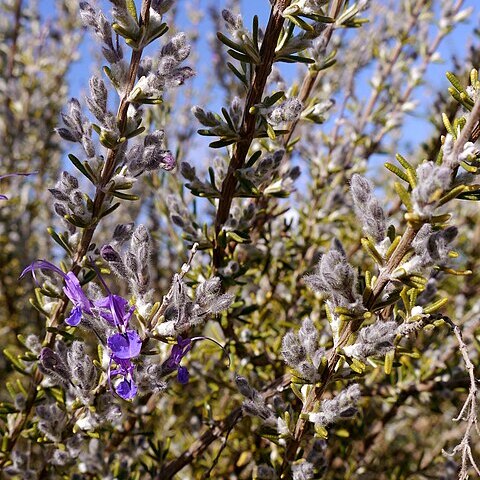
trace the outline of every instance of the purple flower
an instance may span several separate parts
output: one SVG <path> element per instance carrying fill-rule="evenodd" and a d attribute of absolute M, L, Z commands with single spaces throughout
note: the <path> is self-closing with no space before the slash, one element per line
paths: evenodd
<path fill-rule="evenodd" d="M 64 321 L 71 326 L 77 326 L 80 322 L 83 313 L 92 314 L 91 308 L 94 306 L 85 294 L 82 289 L 79 281 L 73 272 L 64 273 L 63 271 L 53 264 L 45 260 L 36 260 L 24 269 L 20 277 L 21 279 L 26 274 L 31 272 L 36 283 L 35 270 L 50 270 L 62 276 L 65 282 L 63 290 L 66 296 L 67 296 L 74 306 L 69 317 Z"/>
<path fill-rule="evenodd" d="M 167 150 L 164 154 L 160 165 L 164 170 L 169 171 L 173 170 L 176 166 L 176 160 L 171 151 Z"/>
<path fill-rule="evenodd" d="M 124 378 L 115 388 L 116 393 L 122 398 L 126 400 L 132 399 L 138 393 L 138 389 L 135 383 L 131 380 Z"/>
<path fill-rule="evenodd" d="M 37 172 L 31 172 L 29 173 L 15 173 L 7 174 L 0 176 L 0 180 L 2 180 L 4 178 L 15 176 L 28 176 Z M 6 195 L 0 194 L 0 200 L 7 200 L 8 198 Z"/>
<path fill-rule="evenodd" d="M 114 386 L 116 393 L 123 399 L 128 400 L 134 397 L 137 393 L 138 389 L 133 379 L 133 373 L 135 366 L 131 360 L 140 354 L 142 346 L 141 338 L 135 330 L 126 330 L 135 309 L 135 305 L 129 308 L 127 300 L 120 296 L 112 294 L 103 280 L 100 275 L 98 275 L 104 286 L 108 292 L 108 296 L 94 302 L 95 306 L 99 309 L 100 316 L 109 323 L 117 328 L 118 332 L 107 337 L 107 345 L 111 352 L 110 364 L 114 361 L 119 368 L 109 371 L 108 378 L 110 385 L 112 381 L 112 377 L 120 376 L 124 378 Z"/>
<path fill-rule="evenodd" d="M 166 362 L 166 366 L 173 371 L 173 370 L 177 370 L 177 378 L 180 383 L 184 384 L 188 383 L 189 377 L 189 373 L 187 368 L 180 366 L 181 361 L 186 354 L 190 351 L 192 346 L 192 342 L 190 338 L 184 339 L 180 335 L 177 339 L 177 344 L 173 346 L 170 356 Z"/>
<path fill-rule="evenodd" d="M 128 301 L 122 297 L 117 295 L 109 294 L 107 297 L 95 302 L 95 305 L 101 309 L 100 314 L 104 319 L 112 325 L 126 328 L 135 309 L 135 305 L 128 309 Z"/>
<path fill-rule="evenodd" d="M 66 274 L 59 268 L 50 262 L 43 260 L 36 260 L 29 265 L 21 272 L 20 279 L 22 279 L 27 273 L 31 273 L 36 283 L 38 284 L 35 275 L 35 270 L 51 270 L 65 278 Z"/>
<path fill-rule="evenodd" d="M 91 301 L 88 298 L 83 291 L 77 278 L 73 272 L 68 272 L 65 276 L 65 286 L 63 290 L 74 306 L 74 307 L 70 315 L 65 321 L 68 325 L 73 326 L 78 325 L 81 319 L 82 313 L 92 314 L 91 307 L 93 306 Z"/>
<path fill-rule="evenodd" d="M 191 347 L 191 339 L 183 339 L 180 335 L 177 340 L 177 344 L 173 346 L 170 356 L 167 361 L 167 366 L 170 368 L 178 368 L 179 365 L 183 357 L 190 351 Z"/>
<path fill-rule="evenodd" d="M 189 373 L 186 367 L 179 367 L 177 373 L 177 378 L 179 382 L 180 383 L 184 385 L 188 383 L 189 379 Z"/>
<path fill-rule="evenodd" d="M 75 306 L 71 311 L 69 316 L 65 319 L 65 322 L 70 326 L 76 326 L 80 323 L 82 316 L 82 311 L 81 307 L 77 306 Z"/>
<path fill-rule="evenodd" d="M 124 333 L 117 333 L 108 337 L 107 344 L 111 351 L 114 358 L 123 360 L 137 357 L 140 353 L 142 345 L 142 342 L 137 332 L 133 330 L 128 330 Z"/>
<path fill-rule="evenodd" d="M 115 390 L 118 395 L 123 399 L 128 400 L 132 398 L 136 395 L 138 390 L 136 385 L 133 380 L 132 373 L 133 375 L 134 365 L 129 359 L 123 359 L 112 356 L 111 361 L 115 361 L 118 367 L 117 369 L 108 371 L 109 382 L 111 382 L 113 376 L 122 376 L 123 378 L 120 382 L 115 385 Z"/>

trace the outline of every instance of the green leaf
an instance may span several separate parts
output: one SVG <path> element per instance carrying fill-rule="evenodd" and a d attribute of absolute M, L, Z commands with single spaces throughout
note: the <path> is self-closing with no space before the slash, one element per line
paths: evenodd
<path fill-rule="evenodd" d="M 266 131 L 268 136 L 271 140 L 275 140 L 276 138 L 275 130 L 274 129 L 271 125 L 267 123 L 266 126 Z"/>
<path fill-rule="evenodd" d="M 90 222 L 88 222 L 75 215 L 70 215 L 68 214 L 64 216 L 65 220 L 66 220 L 73 225 L 80 228 L 84 228 L 88 227 Z"/>
<path fill-rule="evenodd" d="M 480 190 L 474 190 L 476 191 L 472 191 L 459 194 L 457 197 L 459 199 L 474 201 L 480 201 Z"/>
<path fill-rule="evenodd" d="M 444 306 L 450 301 L 449 298 L 445 297 L 427 305 L 428 306 L 424 307 L 423 312 L 426 314 L 430 314 L 435 312 L 439 310 Z"/>
<path fill-rule="evenodd" d="M 236 131 L 236 128 L 226 108 L 222 107 L 222 113 L 231 131 L 234 132 Z"/>
<path fill-rule="evenodd" d="M 218 192 L 218 189 L 216 185 L 215 172 L 213 168 L 211 167 L 208 168 L 208 169 L 210 180 L 210 182 L 213 188 L 215 188 Z"/>
<path fill-rule="evenodd" d="M 322 15 L 314 14 L 302 14 L 303 17 L 308 18 L 317 22 L 322 23 L 334 23 L 335 19 L 331 17 Z"/>
<path fill-rule="evenodd" d="M 276 61 L 286 63 L 298 63 L 311 64 L 315 64 L 315 60 L 313 58 L 305 57 L 291 54 L 289 55 L 284 55 L 276 59 Z M 324 68 L 328 68 L 329 64 L 328 66 L 324 66 Z M 331 65 L 333 65 L 334 61 Z"/>
<path fill-rule="evenodd" d="M 113 196 L 124 200 L 135 201 L 139 200 L 140 197 L 137 195 L 131 194 L 127 194 L 116 190 L 112 192 L 110 192 Z"/>
<path fill-rule="evenodd" d="M 110 207 L 105 210 L 99 215 L 99 219 L 100 219 L 110 214 L 117 209 L 120 205 L 119 201 Z"/>
<path fill-rule="evenodd" d="M 237 43 L 230 39 L 220 32 L 217 32 L 217 38 L 223 43 L 231 49 L 232 49 L 241 53 L 245 54 L 247 53 L 243 45 Z"/>
<path fill-rule="evenodd" d="M 253 42 L 257 49 L 258 51 L 259 47 L 258 35 L 259 31 L 259 20 L 257 15 L 254 15 L 252 23 L 252 32 Z"/>
<path fill-rule="evenodd" d="M 232 63 L 228 62 L 227 63 L 228 68 L 233 72 L 233 73 L 244 85 L 248 86 L 248 83 L 246 75 L 240 72 Z"/>
<path fill-rule="evenodd" d="M 248 233 L 239 231 L 226 231 L 226 236 L 229 241 L 234 241 L 241 244 L 244 243 L 250 243 L 251 241 L 250 237 L 249 237 Z"/>
<path fill-rule="evenodd" d="M 80 160 L 72 154 L 68 154 L 68 157 L 74 166 L 87 178 L 93 183 L 95 184 L 95 180 L 91 174 Z"/>
<path fill-rule="evenodd" d="M 458 186 L 452 189 L 440 198 L 438 202 L 438 206 L 440 206 L 455 198 L 464 192 L 467 187 L 468 186 L 462 185 L 458 185 Z"/>
<path fill-rule="evenodd" d="M 70 255 L 72 254 L 72 251 L 65 240 L 61 235 L 57 234 L 53 227 L 49 227 L 48 226 L 47 231 L 54 241 L 59 245 Z"/>
<path fill-rule="evenodd" d="M 230 49 L 226 51 L 228 52 L 227 53 L 234 58 L 242 62 L 248 63 L 251 64 L 255 64 L 254 60 L 248 56 L 231 49 Z"/>
<path fill-rule="evenodd" d="M 449 120 L 447 115 L 444 113 L 442 113 L 442 120 L 447 131 L 455 140 L 457 137 L 455 129 L 454 129 Z"/>
<path fill-rule="evenodd" d="M 10 363 L 20 371 L 24 371 L 25 367 L 25 366 L 18 358 L 18 357 L 7 349 L 3 350 L 4 355 L 10 362 Z"/>
<path fill-rule="evenodd" d="M 138 25 L 138 17 L 135 2 L 135 0 L 126 0 L 126 6 L 129 13 Z"/>
<path fill-rule="evenodd" d="M 153 42 L 166 33 L 169 29 L 168 25 L 166 23 L 162 23 L 158 28 L 154 29 L 150 32 L 149 33 L 148 39 L 146 41 L 147 45 Z"/>
<path fill-rule="evenodd" d="M 374 243 L 368 238 L 362 238 L 361 240 L 361 244 L 364 249 L 369 255 L 378 265 L 383 266 L 384 262 L 383 258 L 376 248 Z"/>
<path fill-rule="evenodd" d="M 129 139 L 141 134 L 142 133 L 145 131 L 145 127 L 142 126 L 132 131 L 125 136 L 125 139 Z"/>
<path fill-rule="evenodd" d="M 404 204 L 410 212 L 413 208 L 413 205 L 410 196 L 409 192 L 403 187 L 403 185 L 398 182 L 395 182 L 394 185 L 395 190 Z"/>
<path fill-rule="evenodd" d="M 406 169 L 413 169 L 413 167 L 403 156 L 398 153 L 397 152 L 396 157 L 397 161 Z"/>
<path fill-rule="evenodd" d="M 245 165 L 246 168 L 251 168 L 260 157 L 262 152 L 260 151 L 262 150 L 258 150 L 254 152 L 248 160 Z"/>
<path fill-rule="evenodd" d="M 217 136 L 213 133 L 212 133 L 210 129 L 201 129 L 197 130 L 197 133 L 202 136 Z"/>
<path fill-rule="evenodd" d="M 103 68 L 104 72 L 109 79 L 116 90 L 120 89 L 119 88 L 119 85 L 116 79 L 111 70 L 108 66 L 104 66 Z"/>
<path fill-rule="evenodd" d="M 319 438 L 324 440 L 328 438 L 328 432 L 325 427 L 322 426 L 316 423 L 314 428 L 315 430 L 315 436 Z"/>
<path fill-rule="evenodd" d="M 217 141 L 213 142 L 209 144 L 209 147 L 214 148 L 221 148 L 232 144 L 236 142 L 238 140 L 235 138 L 224 138 L 226 139 L 221 139 Z"/>
<path fill-rule="evenodd" d="M 279 91 L 270 96 L 265 97 L 265 98 L 262 103 L 265 107 L 269 108 L 274 105 L 274 104 L 285 96 L 285 94 L 283 91 Z"/>
<path fill-rule="evenodd" d="M 465 89 L 460 81 L 456 76 L 456 75 L 451 72 L 446 72 L 446 77 L 457 91 L 459 93 L 463 93 L 467 95 L 467 93 Z"/>
<path fill-rule="evenodd" d="M 395 349 L 391 349 L 385 356 L 385 361 L 384 368 L 385 374 L 389 375 L 392 371 L 393 363 L 395 355 Z"/>
<path fill-rule="evenodd" d="M 453 98 L 459 103 L 461 104 L 462 102 L 462 100 L 459 93 L 456 89 L 452 87 L 448 87 L 448 91 Z"/>
<path fill-rule="evenodd" d="M 315 66 L 314 70 L 319 71 L 325 70 L 336 64 L 337 60 L 335 59 L 330 59 L 332 60 L 325 61 L 319 66 Z"/>
<path fill-rule="evenodd" d="M 409 181 L 407 176 L 406 173 L 401 170 L 395 165 L 392 164 L 388 162 L 387 161 L 384 165 L 386 168 L 403 180 L 408 183 L 408 181 Z"/>
<path fill-rule="evenodd" d="M 286 18 L 300 28 L 308 32 L 312 32 L 314 31 L 314 27 L 305 21 L 300 17 L 296 15 L 286 15 Z"/>

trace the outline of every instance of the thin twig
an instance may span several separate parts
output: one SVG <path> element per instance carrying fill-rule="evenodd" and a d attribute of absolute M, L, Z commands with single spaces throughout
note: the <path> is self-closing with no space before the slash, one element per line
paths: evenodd
<path fill-rule="evenodd" d="M 451 327 L 459 345 L 459 349 L 469 376 L 470 383 L 468 396 L 458 416 L 452 419 L 454 422 L 465 421 L 467 425 L 464 434 L 460 443 L 454 447 L 451 453 L 442 450 L 443 454 L 447 456 L 453 456 L 460 452 L 462 460 L 461 469 L 459 473 L 459 480 L 467 480 L 469 476 L 468 473 L 472 467 L 480 478 L 480 470 L 472 454 L 470 442 L 474 430 L 480 435 L 477 413 L 477 397 L 478 393 L 477 380 L 475 376 L 475 368 L 469 357 L 467 345 L 464 341 L 461 329 L 453 323 L 451 319 L 443 317 Z"/>
<path fill-rule="evenodd" d="M 229 436 L 235 426 L 236 423 L 232 423 L 227 430 L 224 439 L 220 448 L 212 462 L 211 466 L 209 468 L 205 474 L 203 475 L 202 480 L 205 480 L 209 478 L 213 470 L 217 464 L 224 449 L 226 448 Z"/>

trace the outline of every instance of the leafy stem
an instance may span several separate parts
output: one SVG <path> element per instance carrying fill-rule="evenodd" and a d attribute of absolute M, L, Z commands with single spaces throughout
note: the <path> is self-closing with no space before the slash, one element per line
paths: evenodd
<path fill-rule="evenodd" d="M 306 399 L 302 409 L 302 414 L 307 414 L 311 412 L 321 399 L 328 385 L 332 379 L 339 361 L 342 348 L 346 345 L 351 335 L 360 329 L 363 322 L 363 317 L 347 323 L 335 348 L 330 351 L 327 361 L 327 365 L 323 372 L 319 385 L 311 390 Z M 418 229 L 408 225 L 398 245 L 385 268 L 381 270 L 370 297 L 366 301 L 365 307 L 370 310 L 390 281 L 391 274 L 401 263 L 417 234 Z M 475 104 L 462 131 L 455 142 L 451 158 L 457 159 L 470 137 L 480 118 L 480 98 Z M 307 421 L 304 419 L 305 415 L 300 415 L 297 421 L 292 439 L 287 445 L 285 459 L 282 468 L 282 473 L 288 468 L 288 462 L 295 459 L 297 451 L 306 428 Z M 456 168 L 452 168 L 452 180 L 456 173 Z"/>
<path fill-rule="evenodd" d="M 72 257 L 71 271 L 76 275 L 81 271 L 83 259 L 90 245 L 95 231 L 98 225 L 100 213 L 110 197 L 105 191 L 105 187 L 112 177 L 116 166 L 117 149 L 108 149 L 105 162 L 100 179 L 96 188 L 92 218 L 98 218 L 91 225 L 83 230 L 81 239 Z M 32 375 L 24 410 L 18 416 L 7 442 L 6 452 L 12 451 L 29 418 L 36 401 L 38 393 L 38 386 L 42 380 L 43 375 L 37 368 Z M 125 131 L 127 119 L 127 112 L 129 104 L 128 97 L 134 86 L 142 54 L 144 49 L 132 50 L 128 76 L 128 83 L 124 94 L 120 101 L 117 116 L 117 120 L 121 136 Z M 64 294 L 57 304 L 47 327 L 54 327 L 58 326 L 68 306 L 68 300 Z M 148 25 L 151 0 L 143 0 L 140 19 L 140 25 Z M 52 331 L 47 331 L 42 345 L 50 347 L 54 344 L 56 336 Z M 0 461 L 0 468 L 8 460 L 8 456 L 4 456 Z"/>
<path fill-rule="evenodd" d="M 255 113 L 250 113 L 250 109 L 256 104 L 261 102 L 266 83 L 274 62 L 276 46 L 284 23 L 283 10 L 291 4 L 290 0 L 281 0 L 273 3 L 263 42 L 260 51 L 261 62 L 255 67 L 254 77 L 246 99 L 239 134 L 240 140 L 235 144 L 227 173 L 221 187 L 221 192 L 215 219 L 215 232 L 216 238 L 213 253 L 213 264 L 215 268 L 220 267 L 224 257 L 223 247 L 219 244 L 218 239 L 222 227 L 228 218 L 237 183 L 236 171 L 243 167 L 255 133 L 257 117 Z"/>

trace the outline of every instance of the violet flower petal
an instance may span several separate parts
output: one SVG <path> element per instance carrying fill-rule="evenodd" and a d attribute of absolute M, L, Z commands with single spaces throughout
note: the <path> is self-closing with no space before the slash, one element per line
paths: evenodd
<path fill-rule="evenodd" d="M 119 359 L 128 359 L 136 357 L 141 353 L 142 342 L 137 332 L 133 330 L 129 330 L 124 333 L 117 333 L 108 337 L 107 342 L 108 347 L 110 348 L 114 356 Z"/>
<path fill-rule="evenodd" d="M 126 400 L 132 399 L 137 393 L 138 389 L 133 380 L 128 381 L 125 377 L 115 388 L 116 393 L 122 398 Z"/>
<path fill-rule="evenodd" d="M 127 376 L 128 374 L 132 374 L 134 369 L 134 365 L 131 361 L 130 359 L 121 359 L 114 356 L 112 356 L 111 361 L 113 361 L 118 365 L 118 369 L 112 370 L 110 372 L 110 377 L 117 375 Z"/>
<path fill-rule="evenodd" d="M 66 323 L 71 326 L 76 326 L 80 323 L 82 315 L 82 310 L 80 306 L 75 306 L 72 310 L 69 317 L 65 319 L 65 323 Z"/>
<path fill-rule="evenodd" d="M 191 339 L 189 338 L 184 338 L 180 336 L 178 336 L 177 339 L 177 344 L 181 346 L 183 348 L 191 346 Z"/>
<path fill-rule="evenodd" d="M 168 368 L 174 369 L 178 367 L 180 363 L 183 358 L 191 349 L 191 339 L 188 338 L 184 339 L 180 336 L 177 339 L 177 344 L 173 346 L 170 356 L 167 360 L 166 364 Z"/>
<path fill-rule="evenodd" d="M 19 278 L 23 278 L 26 274 L 31 272 L 34 279 L 37 284 L 35 276 L 35 270 L 50 270 L 60 275 L 65 279 L 67 275 L 59 268 L 50 262 L 46 260 L 35 260 L 23 270 Z"/>
<path fill-rule="evenodd" d="M 182 349 L 178 345 L 174 345 L 171 352 L 170 356 L 167 361 L 167 366 L 170 368 L 175 368 L 179 365 L 182 358 Z"/>
<path fill-rule="evenodd" d="M 74 305 L 80 307 L 84 311 L 89 314 L 91 314 L 91 308 L 92 304 L 91 302 L 83 291 L 79 282 L 77 278 L 73 272 L 68 272 L 65 276 L 65 286 L 63 290 L 66 295 Z"/>
<path fill-rule="evenodd" d="M 103 311 L 99 313 L 106 321 L 115 326 L 127 326 L 135 309 L 134 305 L 127 311 L 128 301 L 120 296 L 111 294 L 95 302 L 95 306 L 110 311 Z"/>
<path fill-rule="evenodd" d="M 186 367 L 179 367 L 178 370 L 177 375 L 178 382 L 184 385 L 188 383 L 189 379 L 189 373 Z"/>

